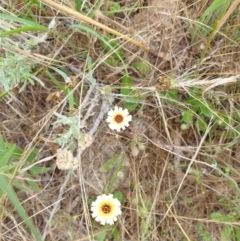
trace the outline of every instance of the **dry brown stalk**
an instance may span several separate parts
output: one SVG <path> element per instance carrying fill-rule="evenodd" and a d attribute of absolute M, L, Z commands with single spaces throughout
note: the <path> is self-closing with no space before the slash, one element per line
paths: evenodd
<path fill-rule="evenodd" d="M 53 8 L 58 10 L 78 19 L 79 20 L 92 24 L 110 33 L 127 41 L 141 48 L 145 51 L 148 52 L 149 50 L 149 48 L 145 45 L 115 30 L 88 17 L 68 7 L 55 2 L 51 0 L 41 0 L 41 2 L 42 2 L 49 6 L 53 7 Z"/>

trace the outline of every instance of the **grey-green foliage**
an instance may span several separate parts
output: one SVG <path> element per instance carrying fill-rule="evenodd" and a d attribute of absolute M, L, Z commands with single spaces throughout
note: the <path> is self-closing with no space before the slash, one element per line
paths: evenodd
<path fill-rule="evenodd" d="M 24 90 L 26 86 L 29 82 L 33 85 L 36 81 L 42 85 L 44 85 L 42 81 L 33 73 L 33 68 L 38 64 L 27 56 L 30 55 L 32 47 L 37 45 L 42 42 L 44 42 L 47 36 L 47 33 L 42 34 L 37 36 L 24 33 L 17 33 L 10 36 L 0 36 L 0 47 L 1 51 L 0 56 L 0 90 L 8 91 L 15 87 L 16 85 L 22 83 L 20 91 Z M 15 28 L 8 22 L 0 22 L 0 35 L 5 33 L 12 28 Z"/>
<path fill-rule="evenodd" d="M 78 139 L 80 132 L 80 128 L 78 124 L 78 118 L 79 117 L 75 116 L 68 117 L 55 112 L 54 114 L 58 117 L 58 120 L 54 123 L 57 124 L 62 124 L 68 126 L 68 130 L 64 133 L 58 135 L 60 136 L 53 141 L 61 145 L 64 145 L 68 143 L 73 139 Z"/>
<path fill-rule="evenodd" d="M 24 83 L 27 81 L 29 81 L 33 84 L 32 76 L 31 71 L 34 65 L 28 61 L 26 57 L 17 53 L 13 53 L 6 52 L 4 58 L 3 56 L 0 60 L 0 88 L 2 88 L 6 91 L 10 90 L 16 85 L 21 82 Z"/>

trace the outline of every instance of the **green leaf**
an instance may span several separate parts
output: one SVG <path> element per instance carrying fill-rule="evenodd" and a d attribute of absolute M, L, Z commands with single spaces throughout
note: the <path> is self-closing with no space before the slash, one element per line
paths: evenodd
<path fill-rule="evenodd" d="M 0 154 L 0 166 L 6 166 L 7 164 L 7 163 L 12 156 L 13 153 L 15 148 L 15 145 L 12 145 L 10 148 L 4 151 Z"/>
<path fill-rule="evenodd" d="M 120 236 L 120 233 L 118 229 L 117 228 L 116 226 L 112 231 L 112 236 L 115 240 L 119 240 Z"/>
<path fill-rule="evenodd" d="M 203 21 L 204 23 L 207 16 L 212 16 L 213 12 L 217 10 L 223 5 L 229 4 L 229 1 L 224 1 L 217 0 L 213 1 L 211 5 L 207 8 L 200 18 L 199 21 L 203 23 Z"/>
<path fill-rule="evenodd" d="M 15 145 L 14 151 L 12 155 L 12 158 L 16 159 L 20 159 L 23 153 L 22 149 L 21 149 L 16 146 Z M 33 149 L 29 154 L 26 159 L 26 161 L 31 162 L 35 160 L 37 156 L 38 152 L 37 149 Z M 6 141 L 5 145 L 8 149 L 9 148 L 12 146 L 12 143 L 7 143 Z"/>
<path fill-rule="evenodd" d="M 160 94 L 160 95 L 163 99 L 165 103 L 171 105 L 175 105 L 178 100 L 178 90 L 176 89 L 171 89 L 168 91 L 158 93 Z"/>
<path fill-rule="evenodd" d="M 181 120 L 181 122 L 189 123 L 193 123 L 192 122 L 194 116 L 194 112 L 191 110 L 183 110 L 183 116 Z"/>
<path fill-rule="evenodd" d="M 52 66 L 50 68 L 52 69 L 60 75 L 62 76 L 63 80 L 66 80 L 68 77 L 68 75 L 64 72 L 58 68 L 56 68 Z"/>
<path fill-rule="evenodd" d="M 122 50 L 115 36 L 109 35 L 108 35 L 106 39 L 106 40 L 108 43 L 108 45 L 105 44 L 105 40 L 103 43 L 103 41 L 101 42 L 102 44 L 103 49 L 105 53 L 109 53 L 107 52 L 112 51 L 111 57 L 112 56 L 117 60 L 119 59 L 119 55 L 122 59 L 124 56 L 122 52 Z"/>
<path fill-rule="evenodd" d="M 216 213 L 218 212 L 214 213 L 211 213 L 210 216 L 211 219 L 216 220 L 222 222 L 226 221 L 226 220 L 225 216 L 220 213 Z"/>
<path fill-rule="evenodd" d="M 173 100 L 177 101 L 178 95 L 178 89 L 172 89 L 168 91 L 167 94 L 170 99 Z"/>
<path fill-rule="evenodd" d="M 110 170 L 115 166 L 116 166 L 118 162 L 122 156 L 118 155 L 114 155 L 112 158 L 104 162 L 101 168 L 100 169 L 101 172 L 106 172 Z"/>
<path fill-rule="evenodd" d="M 122 201 L 123 199 L 123 197 L 122 192 L 118 191 L 115 191 L 113 195 L 113 197 L 119 199 L 117 200 Z"/>
<path fill-rule="evenodd" d="M 109 6 L 110 10 L 112 10 L 114 12 L 120 12 L 121 11 L 121 7 L 119 3 L 113 1 L 109 1 Z"/>
<path fill-rule="evenodd" d="M 211 108 L 205 105 L 201 105 L 200 107 L 202 114 L 203 114 L 207 117 L 211 118 L 213 115 L 213 113 L 211 109 L 209 109 Z"/>
<path fill-rule="evenodd" d="M 27 26 L 31 26 L 42 27 L 44 26 L 38 24 L 38 23 L 31 21 L 21 18 L 10 15 L 2 14 L 0 12 L 0 17 L 1 19 L 5 19 L 16 22 L 20 23 Z"/>
<path fill-rule="evenodd" d="M 196 123 L 197 127 L 200 131 L 206 131 L 207 125 L 205 122 L 203 117 L 201 116 L 197 119 Z"/>
<path fill-rule="evenodd" d="M 27 190 L 23 185 L 16 180 L 13 180 L 13 185 L 20 190 L 25 191 Z"/>
<path fill-rule="evenodd" d="M 41 191 L 41 189 L 36 182 L 32 181 L 33 180 L 29 180 L 27 181 L 29 186 L 30 186 L 32 190 L 39 191 Z"/>
<path fill-rule="evenodd" d="M 222 230 L 222 232 L 224 236 L 225 239 L 228 240 L 232 240 L 232 234 L 233 228 L 230 226 L 225 226 Z"/>
<path fill-rule="evenodd" d="M 112 54 L 111 56 L 106 59 L 105 62 L 106 63 L 110 65 L 111 66 L 118 66 L 119 64 L 119 60 L 114 57 Z"/>
<path fill-rule="evenodd" d="M 27 162 L 33 162 L 35 159 L 36 161 L 36 159 L 38 155 L 38 150 L 37 149 L 33 149 L 29 154 L 26 159 Z"/>
<path fill-rule="evenodd" d="M 105 44 L 103 45 L 106 46 L 110 49 L 111 49 L 114 54 L 115 56 L 116 54 L 116 58 L 120 60 L 120 62 L 124 65 L 122 66 L 126 66 L 123 59 L 123 56 L 120 52 L 119 54 L 119 49 L 116 50 L 112 45 L 112 44 L 107 41 L 109 40 L 107 40 L 95 31 L 88 27 L 80 24 L 75 24 L 77 25 L 71 25 L 70 28 L 78 28 L 82 30 L 87 32 L 87 33 L 91 34 L 96 37 Z M 125 73 L 127 74 L 128 72 L 126 67 L 124 67 Z"/>
<path fill-rule="evenodd" d="M 100 232 L 101 233 L 97 235 L 97 241 L 104 241 L 106 237 L 106 233 L 107 234 L 106 230 L 104 230 Z"/>
<path fill-rule="evenodd" d="M 67 87 L 64 85 L 58 80 L 48 71 L 46 71 L 47 76 L 51 79 L 51 80 L 59 89 L 63 90 L 64 94 L 68 95 L 69 96 L 68 100 L 69 98 L 69 103 L 70 109 L 74 104 L 78 106 L 79 105 L 79 101 L 75 98 L 74 99 L 73 93 L 71 88 L 67 86 Z M 67 76 L 64 72 L 54 67 L 50 67 L 53 69 L 64 78 L 64 76 Z M 70 93 L 72 94 L 69 94 Z"/>
<path fill-rule="evenodd" d="M 80 12 L 80 10 L 82 6 L 82 0 L 75 0 L 76 11 Z"/>
<path fill-rule="evenodd" d="M 5 177 L 2 175 L 0 175 L 0 187 L 6 194 L 11 203 L 25 223 L 31 232 L 34 238 L 34 240 L 38 241 L 42 241 L 41 235 L 35 226 L 32 221 L 28 216 L 25 209 L 24 209 L 19 200 L 15 192 L 12 187 L 9 186 L 7 181 Z"/>
<path fill-rule="evenodd" d="M 35 167 L 30 168 L 30 170 L 29 170 L 32 175 L 43 174 L 49 171 L 51 168 L 43 167 L 33 166 Z"/>
<path fill-rule="evenodd" d="M 9 90 L 5 91 L 0 94 L 0 98 L 2 98 L 8 94 L 9 92 Z"/>
<path fill-rule="evenodd" d="M 201 101 L 192 97 L 190 97 L 186 99 L 185 98 L 184 103 L 185 103 L 189 104 L 195 108 L 198 108 L 204 105 Z"/>
<path fill-rule="evenodd" d="M 128 76 L 124 76 L 122 79 L 121 88 L 122 86 L 121 90 L 121 94 L 126 95 L 132 94 L 133 92 L 132 88 L 131 88 L 133 85 L 134 84 L 132 79 Z"/>
<path fill-rule="evenodd" d="M 127 108 L 130 112 L 134 110 L 135 110 L 139 103 L 141 98 L 136 90 L 133 90 L 132 85 L 133 87 L 133 80 L 128 76 L 124 76 L 122 80 L 120 93 L 125 96 L 122 102 L 125 108 Z"/>
<path fill-rule="evenodd" d="M 235 227 L 234 229 L 236 241 L 240 241 L 240 228 Z"/>
<path fill-rule="evenodd" d="M 138 61 L 131 63 L 131 67 L 132 66 L 137 69 L 140 73 L 146 77 L 149 73 L 149 64 L 142 61 Z"/>
<path fill-rule="evenodd" d="M 12 156 L 12 158 L 17 159 L 19 160 L 23 152 L 21 149 L 16 146 L 15 145 L 14 150 Z M 10 143 L 5 142 L 5 143 L 6 148 L 10 148 L 14 145 L 11 143 Z"/>
<path fill-rule="evenodd" d="M 4 141 L 2 136 L 0 133 L 0 153 L 5 150 L 6 150 Z"/>
<path fill-rule="evenodd" d="M 22 26 L 24 27 L 20 27 L 12 30 L 6 31 L 2 33 L 0 33 L 0 37 L 4 37 L 19 33 L 23 32 L 32 31 L 39 31 L 46 32 L 47 30 L 47 28 L 42 26 Z"/>
<path fill-rule="evenodd" d="M 91 198 L 87 198 L 87 204 L 90 205 L 92 204 L 94 200 Z"/>

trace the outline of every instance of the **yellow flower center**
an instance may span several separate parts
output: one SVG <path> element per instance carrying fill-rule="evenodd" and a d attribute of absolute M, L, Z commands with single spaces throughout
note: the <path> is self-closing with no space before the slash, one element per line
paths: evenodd
<path fill-rule="evenodd" d="M 101 209 L 102 209 L 102 212 L 106 214 L 110 213 L 111 211 L 111 206 L 107 204 L 104 204 Z"/>
<path fill-rule="evenodd" d="M 114 119 L 117 123 L 121 123 L 123 120 L 123 116 L 119 114 L 117 114 L 114 118 Z"/>

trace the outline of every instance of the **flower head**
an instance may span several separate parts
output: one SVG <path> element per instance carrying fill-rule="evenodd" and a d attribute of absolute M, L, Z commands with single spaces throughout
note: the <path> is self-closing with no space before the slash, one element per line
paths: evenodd
<path fill-rule="evenodd" d="M 117 219 L 117 215 L 121 215 L 121 204 L 118 199 L 115 198 L 114 199 L 112 194 L 107 195 L 105 194 L 104 194 L 97 197 L 96 201 L 93 202 L 91 206 L 92 216 L 96 221 L 101 223 L 103 225 L 108 224 L 112 225 Z"/>
<path fill-rule="evenodd" d="M 58 169 L 63 170 L 73 169 L 74 170 L 78 168 L 79 164 L 78 160 L 74 157 L 73 158 L 73 154 L 66 148 L 62 149 L 57 150 L 57 155 L 56 162 Z"/>
<path fill-rule="evenodd" d="M 115 107 L 115 109 L 108 112 L 107 122 L 109 123 L 109 127 L 113 130 L 117 130 L 119 132 L 121 129 L 122 128 L 123 130 L 130 125 L 129 124 L 129 123 L 132 119 L 132 117 L 129 113 L 127 109 L 123 109 L 120 107 Z"/>

